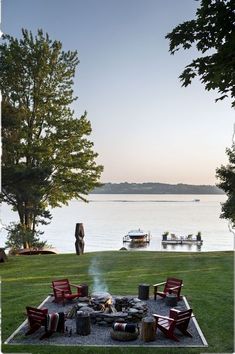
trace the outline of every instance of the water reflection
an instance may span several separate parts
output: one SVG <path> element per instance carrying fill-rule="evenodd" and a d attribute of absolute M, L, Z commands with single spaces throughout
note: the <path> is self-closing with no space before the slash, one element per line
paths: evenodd
<path fill-rule="evenodd" d="M 177 244 L 162 244 L 162 248 L 163 250 L 174 251 L 182 251 L 182 247 L 185 251 L 185 249 L 190 252 L 191 251 L 201 251 L 202 245 L 184 244 L 185 245 Z"/>
<path fill-rule="evenodd" d="M 127 246 L 126 244 L 127 248 L 132 249 L 147 249 L 149 247 L 149 243 L 145 242 L 129 242 Z"/>

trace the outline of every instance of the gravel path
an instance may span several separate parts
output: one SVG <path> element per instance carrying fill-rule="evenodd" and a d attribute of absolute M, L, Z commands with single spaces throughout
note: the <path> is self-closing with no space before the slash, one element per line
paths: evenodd
<path fill-rule="evenodd" d="M 144 346 L 149 347 L 153 346 L 160 347 L 164 346 L 175 347 L 190 346 L 188 347 L 199 346 L 204 346 L 203 342 L 192 318 L 189 325 L 189 330 L 193 336 L 193 338 L 184 336 L 178 331 L 175 332 L 180 341 L 179 343 L 166 338 L 162 332 L 158 330 L 155 341 L 149 342 L 143 342 L 139 337 L 135 340 L 127 342 L 117 341 L 113 340 L 110 335 L 110 327 L 94 325 L 93 323 L 91 326 L 91 334 L 86 336 L 81 336 L 76 334 L 76 326 L 74 318 L 66 321 L 66 326 L 69 330 L 64 334 L 55 333 L 49 338 L 42 340 L 39 339 L 44 332 L 43 327 L 32 335 L 26 336 L 24 335 L 28 327 L 27 324 L 18 330 L 14 337 L 9 342 L 9 344 L 21 344 L 59 345 L 66 345 L 113 346 Z M 164 315 L 169 315 L 169 307 L 166 306 L 163 299 L 158 299 L 155 302 L 152 298 L 146 301 L 148 308 L 148 316 L 154 313 L 158 313 Z M 62 311 L 67 312 L 72 307 L 71 303 L 64 306 L 56 304 L 52 302 L 53 298 L 51 296 L 43 306 L 48 308 L 49 312 L 60 312 Z M 185 308 L 187 307 L 183 299 L 178 303 L 178 307 Z M 72 332 L 71 336 L 68 332 Z"/>

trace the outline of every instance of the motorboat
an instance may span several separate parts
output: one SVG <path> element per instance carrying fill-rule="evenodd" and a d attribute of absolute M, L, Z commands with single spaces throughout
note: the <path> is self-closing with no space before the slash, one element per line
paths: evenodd
<path fill-rule="evenodd" d="M 146 232 L 140 229 L 136 229 L 138 230 L 132 230 L 127 233 L 123 238 L 123 242 L 150 242 L 150 232 Z"/>

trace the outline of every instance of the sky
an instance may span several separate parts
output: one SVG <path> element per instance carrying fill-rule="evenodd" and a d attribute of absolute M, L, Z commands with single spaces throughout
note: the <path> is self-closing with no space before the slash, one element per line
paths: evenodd
<path fill-rule="evenodd" d="M 2 31 L 16 37 L 21 37 L 21 28 L 26 28 L 36 34 L 37 29 L 41 28 L 48 33 L 51 39 L 61 40 L 64 50 L 78 50 L 80 63 L 79 63 L 74 82 L 74 93 L 79 97 L 74 106 L 75 112 L 78 117 L 86 110 L 92 125 L 91 139 L 94 143 L 94 149 L 99 155 L 96 162 L 104 166 L 101 182 L 133 182 L 137 183 L 148 182 L 203 184 L 213 184 L 217 182 L 215 175 L 216 168 L 227 163 L 226 148 L 231 146 L 234 120 L 234 112 L 228 99 L 215 104 L 216 92 L 205 91 L 204 87 L 197 78 L 188 88 L 183 88 L 178 78 L 183 69 L 197 54 L 196 50 L 178 52 L 174 55 L 169 54 L 169 42 L 164 38 L 176 25 L 194 18 L 199 2 L 191 0 L 2 0 Z"/>

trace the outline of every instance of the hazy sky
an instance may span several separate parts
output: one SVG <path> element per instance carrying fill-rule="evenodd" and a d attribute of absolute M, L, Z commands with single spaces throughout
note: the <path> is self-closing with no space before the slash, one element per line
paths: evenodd
<path fill-rule="evenodd" d="M 234 116 L 229 100 L 215 103 L 216 93 L 208 93 L 200 82 L 196 81 L 189 87 L 182 89 L 178 78 L 184 67 L 198 53 L 191 51 L 181 51 L 173 56 L 168 53 L 168 41 L 163 37 L 180 23 L 194 18 L 196 9 L 199 3 L 193 0 L 2 0 L 2 31 L 20 38 L 22 27 L 35 32 L 39 27 L 49 33 L 50 37 L 62 41 L 65 50 L 78 50 L 80 61 L 75 80 L 75 94 L 79 96 L 75 106 L 76 115 L 81 115 L 86 109 L 93 128 L 92 139 L 99 154 L 98 162 L 104 165 L 102 182 L 156 182 L 204 184 L 215 184 L 215 168 L 227 162 L 225 149 L 231 145 Z"/>

